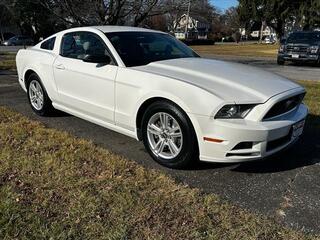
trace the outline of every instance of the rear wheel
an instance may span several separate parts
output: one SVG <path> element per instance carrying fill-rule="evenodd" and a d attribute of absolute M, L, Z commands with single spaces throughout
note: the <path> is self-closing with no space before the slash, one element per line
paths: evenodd
<path fill-rule="evenodd" d="M 198 146 L 195 132 L 191 123 L 186 114 L 177 106 L 169 102 L 164 101 L 162 102 L 156 102 L 147 108 L 142 120 L 142 136 L 145 147 L 154 160 L 167 167 L 174 168 L 184 168 L 188 166 L 193 162 L 198 159 Z"/>
<path fill-rule="evenodd" d="M 34 73 L 29 76 L 28 81 L 27 91 L 29 102 L 31 106 L 31 107 L 35 113 L 41 116 L 47 116 L 51 114 L 54 110 L 52 103 L 49 97 L 48 96 L 46 91 L 42 84 L 40 79 L 37 74 Z"/>

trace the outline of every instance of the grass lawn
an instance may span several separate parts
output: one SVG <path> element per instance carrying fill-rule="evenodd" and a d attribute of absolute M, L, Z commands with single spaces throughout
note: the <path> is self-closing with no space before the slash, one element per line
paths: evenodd
<path fill-rule="evenodd" d="M 0 70 L 6 70 L 15 71 L 16 69 L 15 57 L 16 55 L 15 53 L 5 52 L 0 52 Z"/>
<path fill-rule="evenodd" d="M 146 169 L 131 161 L 123 158 L 97 146 L 90 142 L 57 130 L 46 128 L 43 124 L 29 119 L 4 107 L 0 107 L 0 239 L 219 239 L 256 239 L 275 240 L 288 239 L 293 240 L 316 239 L 316 236 L 306 235 L 280 226 L 272 219 L 257 215 L 223 202 L 215 195 L 202 194 L 199 190 L 175 183 L 170 177 L 159 172 Z M 302 83 L 309 89 L 306 101 L 313 115 L 319 117 L 320 87 L 318 83 L 306 81 Z"/>
<path fill-rule="evenodd" d="M 273 45 L 261 44 L 220 44 L 222 45 L 218 45 L 196 46 L 192 46 L 192 47 L 195 51 L 201 55 L 207 54 L 218 55 L 223 55 L 244 56 L 265 57 L 275 57 L 277 56 L 278 46 L 277 44 Z"/>

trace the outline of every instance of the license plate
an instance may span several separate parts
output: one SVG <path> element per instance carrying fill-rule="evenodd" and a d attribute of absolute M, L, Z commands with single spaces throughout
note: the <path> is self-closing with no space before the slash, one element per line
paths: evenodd
<path fill-rule="evenodd" d="M 296 58 L 296 59 L 300 57 L 299 54 L 292 54 L 292 58 Z"/>
<path fill-rule="evenodd" d="M 295 139 L 302 135 L 304 129 L 305 121 L 306 120 L 303 120 L 297 123 L 292 126 L 293 129 L 292 134 L 292 139 Z"/>

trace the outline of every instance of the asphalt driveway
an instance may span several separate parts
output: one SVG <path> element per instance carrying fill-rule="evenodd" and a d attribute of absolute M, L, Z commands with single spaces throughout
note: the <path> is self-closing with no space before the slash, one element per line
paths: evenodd
<path fill-rule="evenodd" d="M 218 55 L 214 55 L 203 55 L 203 57 L 228 61 L 245 64 L 257 67 L 277 74 L 293 80 L 309 80 L 320 81 L 320 66 L 313 64 L 302 64 L 286 63 L 286 65 L 281 66 L 276 63 L 276 58 L 263 57 L 256 57 L 238 56 Z"/>

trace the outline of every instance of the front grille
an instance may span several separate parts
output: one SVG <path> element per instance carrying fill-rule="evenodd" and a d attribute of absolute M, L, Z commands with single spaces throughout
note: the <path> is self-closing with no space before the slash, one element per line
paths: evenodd
<path fill-rule="evenodd" d="M 308 47 L 304 46 L 292 46 L 288 45 L 287 47 L 286 45 L 286 49 L 288 52 L 301 53 L 306 53 L 308 51 Z"/>
<path fill-rule="evenodd" d="M 279 102 L 274 105 L 263 118 L 264 120 L 276 117 L 277 116 L 284 114 L 292 110 L 298 106 L 302 101 L 305 95 L 305 93 L 303 93 L 286 99 Z"/>

